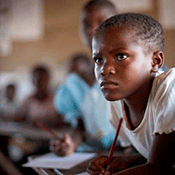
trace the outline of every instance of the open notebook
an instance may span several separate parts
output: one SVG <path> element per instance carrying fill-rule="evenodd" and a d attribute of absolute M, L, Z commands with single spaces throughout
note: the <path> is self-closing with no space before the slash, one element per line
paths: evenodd
<path fill-rule="evenodd" d="M 25 167 L 31 167 L 48 168 L 52 168 L 63 169 L 63 170 L 72 168 L 77 165 L 89 159 L 93 158 L 96 154 L 94 153 L 74 153 L 69 156 L 62 157 L 55 155 L 57 154 L 52 153 L 48 153 L 44 155 L 43 155 L 28 162 L 22 165 Z"/>

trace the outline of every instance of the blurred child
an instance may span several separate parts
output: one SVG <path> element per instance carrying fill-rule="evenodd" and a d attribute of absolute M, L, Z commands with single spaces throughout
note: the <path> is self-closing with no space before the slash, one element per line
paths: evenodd
<path fill-rule="evenodd" d="M 36 65 L 32 70 L 32 79 L 35 89 L 34 93 L 29 96 L 23 103 L 21 109 L 20 116 L 18 119 L 29 125 L 29 126 L 36 127 L 36 122 L 39 122 L 43 124 L 49 128 L 58 128 L 63 125 L 64 121 L 62 115 L 56 112 L 53 101 L 53 94 L 51 93 L 50 86 L 50 73 L 48 68 L 44 65 Z M 17 135 L 18 136 L 13 138 L 9 147 L 9 149 L 11 153 L 11 157 L 14 162 L 16 162 L 16 164 L 24 174 L 27 174 L 28 169 L 21 167 L 21 163 L 22 164 L 27 162 L 27 158 L 29 155 L 36 154 L 43 154 L 49 152 L 49 141 L 43 139 L 37 140 L 39 139 L 34 139 L 24 138 L 23 136 Z M 31 175 L 34 172 L 32 171 Z M 16 150 L 18 151 L 13 151 Z"/>
<path fill-rule="evenodd" d="M 109 105 L 102 95 L 99 88 L 94 81 L 91 85 L 91 89 L 85 93 L 82 99 L 79 103 L 79 107 L 81 108 L 81 113 L 84 124 L 85 133 L 86 133 L 85 139 L 87 144 L 97 150 L 103 149 L 108 149 L 113 141 L 115 131 L 113 129 L 110 125 L 108 120 L 109 114 Z M 105 20 L 113 15 L 117 13 L 115 6 L 109 1 L 105 0 L 90 0 L 85 3 L 82 9 L 80 19 L 80 28 L 83 40 L 87 46 L 91 49 L 91 42 L 93 34 L 96 28 Z M 52 150 L 58 154 L 62 151 L 62 155 L 72 154 L 71 153 L 76 150 L 77 146 L 79 146 L 82 141 L 83 137 L 82 131 L 80 131 L 79 144 L 75 138 L 67 137 L 68 142 L 67 147 L 67 152 L 61 150 L 63 150 L 61 145 L 65 144 L 57 140 L 52 144 Z M 93 65 L 87 69 L 90 69 L 91 73 L 94 77 Z M 99 117 L 103 118 L 102 121 L 98 120 Z"/>
<path fill-rule="evenodd" d="M 38 65 L 32 69 L 32 79 L 35 89 L 35 93 L 30 96 L 24 102 L 22 110 L 22 115 L 25 121 L 35 126 L 35 122 L 37 121 L 41 122 L 48 127 L 55 128 L 56 128 L 63 124 L 63 117 L 59 114 L 56 111 L 54 107 L 53 98 L 53 94 L 52 94 L 49 86 L 50 84 L 50 73 L 48 68 L 42 65 Z"/>
<path fill-rule="evenodd" d="M 83 42 L 85 43 L 87 47 L 91 50 L 92 46 L 92 39 L 95 29 L 104 21 L 110 17 L 116 14 L 117 14 L 117 10 L 115 6 L 110 1 L 106 0 L 89 0 L 83 5 L 80 16 L 80 30 Z"/>
<path fill-rule="evenodd" d="M 137 155 L 118 157 L 113 157 L 112 161 L 107 165 L 107 157 L 105 156 L 98 158 L 92 162 L 88 168 L 88 172 L 91 174 L 95 174 L 138 175 L 142 174 L 146 175 L 171 174 L 174 160 L 175 160 L 175 119 L 175 105 L 174 101 L 175 97 L 175 69 L 173 68 L 161 74 L 156 75 L 163 64 L 164 58 L 163 47 L 164 49 L 164 37 L 162 27 L 154 18 L 138 13 L 127 13 L 123 14 L 117 15 L 107 20 L 97 29 L 92 42 L 92 55 L 95 62 L 95 76 L 106 99 L 110 101 L 118 101 L 118 104 L 111 104 L 113 116 L 111 120 L 114 127 L 116 127 L 118 122 L 121 117 L 124 119 L 121 130 L 120 140 L 123 145 L 127 145 L 131 144 L 137 149 L 138 153 Z"/>
<path fill-rule="evenodd" d="M 55 106 L 58 112 L 62 114 L 65 118 L 67 123 L 70 123 L 72 127 L 77 128 L 72 136 L 68 135 L 65 136 L 64 141 L 62 144 L 62 140 L 58 140 L 54 141 L 53 146 L 51 146 L 54 151 L 55 152 L 60 155 L 65 155 L 70 154 L 76 150 L 77 148 L 81 143 L 83 138 L 84 126 L 83 122 L 82 121 L 83 114 L 81 108 L 82 103 L 86 95 L 90 90 L 94 83 L 95 79 L 95 77 L 93 73 L 92 60 L 90 60 L 88 55 L 84 53 L 78 53 L 72 56 L 71 56 L 69 64 L 68 75 L 66 81 L 60 86 L 55 95 Z"/>
<path fill-rule="evenodd" d="M 81 111 L 81 104 L 83 100 L 85 95 L 90 88 L 93 84 L 95 80 L 95 76 L 89 71 L 89 69 L 92 63 L 91 62 L 88 55 L 84 53 L 79 53 L 72 55 L 69 62 L 68 74 L 65 82 L 61 85 L 60 86 L 55 95 L 55 99 L 54 100 L 57 111 L 63 114 L 68 122 L 73 126 L 77 125 L 77 118 L 81 116 L 82 116 Z"/>
<path fill-rule="evenodd" d="M 20 104 L 17 98 L 16 97 L 17 86 L 14 84 L 13 83 L 6 85 L 6 86 L 4 90 L 4 96 L 2 97 L 2 101 L 0 105 L 0 107 L 1 119 L 5 121 L 15 121 L 18 117 L 19 110 L 20 106 Z"/>
<path fill-rule="evenodd" d="M 19 116 L 20 104 L 19 100 L 16 97 L 17 85 L 14 83 L 10 83 L 5 86 L 5 87 L 2 91 L 2 96 L 0 104 L 0 121 L 3 122 L 7 122 L 16 121 Z M 8 146 L 9 142 L 9 137 L 1 135 L 0 138 L 1 147 L 0 148 L 5 155 L 5 156 L 9 156 Z"/>

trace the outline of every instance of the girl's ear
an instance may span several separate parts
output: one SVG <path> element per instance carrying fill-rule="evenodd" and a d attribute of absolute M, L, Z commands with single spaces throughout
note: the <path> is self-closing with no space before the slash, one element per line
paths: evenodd
<path fill-rule="evenodd" d="M 158 72 L 159 68 L 161 68 L 164 62 L 164 53 L 161 51 L 157 51 L 153 53 L 152 62 L 152 67 L 151 72 L 155 73 Z"/>

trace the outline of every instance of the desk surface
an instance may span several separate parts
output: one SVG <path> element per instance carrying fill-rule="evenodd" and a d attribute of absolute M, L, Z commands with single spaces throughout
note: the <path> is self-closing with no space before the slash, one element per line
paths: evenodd
<path fill-rule="evenodd" d="M 42 139 L 47 140 L 51 138 L 51 135 L 47 132 L 40 129 L 41 128 L 32 127 L 29 125 L 21 123 L 11 122 L 1 122 L 0 125 L 0 135 L 9 136 L 9 137 L 18 134 L 27 138 L 34 139 Z M 68 126 L 64 127 L 61 127 L 60 125 L 60 128 L 54 130 L 56 134 L 62 134 L 64 129 L 64 133 L 71 133 L 72 131 L 73 130 L 69 127 Z"/>

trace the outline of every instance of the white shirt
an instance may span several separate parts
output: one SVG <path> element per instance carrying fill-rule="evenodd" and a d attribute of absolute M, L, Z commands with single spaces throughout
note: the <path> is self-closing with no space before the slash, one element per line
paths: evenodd
<path fill-rule="evenodd" d="M 152 87 L 147 104 L 147 105 L 144 116 L 141 122 L 138 127 L 133 130 L 128 129 L 126 125 L 126 122 L 124 121 L 121 128 L 120 137 L 121 144 L 124 146 L 129 146 L 127 145 L 132 144 L 137 150 L 140 154 L 146 158 L 148 158 L 149 153 L 153 140 L 153 135 L 156 133 L 160 134 L 165 133 L 167 134 L 173 131 L 175 131 L 175 68 L 173 68 L 159 75 L 154 79 Z M 121 105 L 121 101 L 118 101 L 118 103 L 111 104 L 112 116 L 111 123 L 115 126 L 116 126 L 119 120 L 119 118 L 123 117 L 122 109 Z"/>

